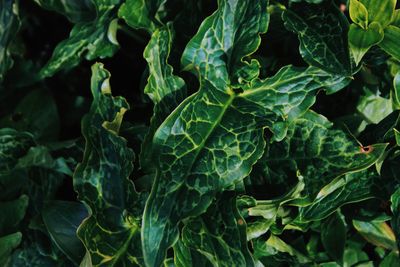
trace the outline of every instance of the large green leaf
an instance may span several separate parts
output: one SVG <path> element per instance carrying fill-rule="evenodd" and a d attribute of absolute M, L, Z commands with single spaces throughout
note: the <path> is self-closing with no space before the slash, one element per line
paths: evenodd
<path fill-rule="evenodd" d="M 348 25 L 347 19 L 331 1 L 325 1 L 327 3 L 319 5 L 302 3 L 294 5 L 283 13 L 283 18 L 287 29 L 297 34 L 300 42 L 300 52 L 305 61 L 311 65 L 318 67 L 330 73 L 350 76 L 352 73 L 347 37 Z"/>
<path fill-rule="evenodd" d="M 255 266 L 252 257 L 247 247 L 246 230 L 246 225 L 244 220 L 240 215 L 237 209 L 235 195 L 231 192 L 227 192 L 219 196 L 216 200 L 201 217 L 190 219 L 185 225 L 182 231 L 182 240 L 189 248 L 198 252 L 210 262 L 212 266 Z"/>
<path fill-rule="evenodd" d="M 13 63 L 12 59 L 10 54 L 9 47 L 11 43 L 14 38 L 19 27 L 18 8 L 16 1 L 12 0 L 1 0 L 0 3 L 0 82 L 2 82 L 4 75 L 8 69 L 10 69 Z"/>
<path fill-rule="evenodd" d="M 96 16 L 96 12 L 95 7 L 92 0 L 70 0 L 66 1 L 60 0 L 34 0 L 37 4 L 46 9 L 57 12 L 63 15 L 69 19 L 72 23 L 87 22 L 93 20 Z"/>
<path fill-rule="evenodd" d="M 93 21 L 79 23 L 75 24 L 71 31 L 69 38 L 58 44 L 54 51 L 52 56 L 45 66 L 41 69 L 40 74 L 43 77 L 48 77 L 63 69 L 69 69 L 77 65 L 84 56 L 88 60 L 92 60 L 98 58 L 103 58 L 112 56 L 116 51 L 118 49 L 119 45 L 116 39 L 117 21 L 117 13 L 121 0 L 94 0 L 97 16 Z"/>
<path fill-rule="evenodd" d="M 200 77 L 200 90 L 182 102 L 157 130 L 153 139 L 153 160 L 159 163 L 156 179 L 150 196 L 147 202 L 143 220 L 142 239 L 145 261 L 148 266 L 157 266 L 162 263 L 167 249 L 175 243 L 178 237 L 178 223 L 185 218 L 201 214 L 206 211 L 216 193 L 233 186 L 247 176 L 253 164 L 261 157 L 265 142 L 263 138 L 263 127 L 271 127 L 278 138 L 283 138 L 285 134 L 286 124 L 305 112 L 314 102 L 317 90 L 325 86 L 333 93 L 348 83 L 347 79 L 330 75 L 316 68 L 301 69 L 290 66 L 284 68 L 273 77 L 265 80 L 254 79 L 251 83 L 238 88 L 239 84 L 252 79 L 259 72 L 253 68 L 258 63 L 242 61 L 255 51 L 260 42 L 258 35 L 266 30 L 268 20 L 265 11 L 266 1 L 250 1 L 219 1 L 219 9 L 202 23 L 198 32 L 188 44 L 182 58 L 184 69 L 192 71 Z M 237 79 L 239 74 L 245 75 L 243 79 Z"/>
<path fill-rule="evenodd" d="M 78 166 L 74 175 L 74 187 L 79 195 L 79 199 L 89 207 L 89 215 L 78 228 L 78 235 L 84 244 L 88 252 L 92 266 L 128 266 L 139 265 L 141 261 L 140 236 L 140 228 L 138 219 L 135 215 L 137 210 L 137 194 L 129 177 L 132 170 L 133 151 L 127 147 L 127 140 L 117 135 L 124 113 L 129 107 L 125 99 L 120 97 L 112 97 L 109 82 L 110 73 L 104 69 L 102 64 L 95 64 L 92 68 L 93 73 L 91 84 L 91 88 L 94 99 L 89 113 L 82 120 L 82 131 L 86 144 L 83 161 Z"/>

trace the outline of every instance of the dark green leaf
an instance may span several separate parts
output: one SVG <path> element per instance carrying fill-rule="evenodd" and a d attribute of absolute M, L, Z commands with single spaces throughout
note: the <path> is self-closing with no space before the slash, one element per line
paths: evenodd
<path fill-rule="evenodd" d="M 283 13 L 283 19 L 285 22 L 285 27 L 289 30 L 297 34 L 300 42 L 300 53 L 306 62 L 311 65 L 318 67 L 330 73 L 348 76 L 352 75 L 352 69 L 350 59 L 347 39 L 348 23 L 345 17 L 331 1 L 326 1 L 326 3 L 321 5 L 309 4 L 300 4 L 294 5 Z"/>
<path fill-rule="evenodd" d="M 96 9 L 97 17 L 92 21 L 84 23 L 77 23 L 71 31 L 69 38 L 59 43 L 55 49 L 51 58 L 41 70 L 39 74 L 43 77 L 49 77 L 53 75 L 57 72 L 63 69 L 69 69 L 76 66 L 84 56 L 88 60 L 109 57 L 115 53 L 119 46 L 119 45 L 116 39 L 117 21 L 117 12 L 120 4 L 120 0 L 95 0 L 94 2 Z"/>
<path fill-rule="evenodd" d="M 93 20 L 96 16 L 96 12 L 95 7 L 92 0 L 70 0 L 66 1 L 60 0 L 34 0 L 37 4 L 46 9 L 57 12 L 63 15 L 69 19 L 72 23 L 87 22 Z"/>
<path fill-rule="evenodd" d="M 134 204 L 138 204 L 138 197 L 133 185 L 128 178 L 132 170 L 133 151 L 127 147 L 126 140 L 117 135 L 124 113 L 130 107 L 123 97 L 112 97 L 109 83 L 110 73 L 104 69 L 102 64 L 96 63 L 92 68 L 91 90 L 94 98 L 90 111 L 82 120 L 82 131 L 86 144 L 83 161 L 78 166 L 74 175 L 74 187 L 79 195 L 79 199 L 89 207 L 89 215 L 78 228 L 78 235 L 84 244 L 89 254 L 93 266 L 111 265 L 128 266 L 139 265 L 141 261 L 140 238 L 140 228 L 138 219 L 135 215 Z"/>
<path fill-rule="evenodd" d="M 393 216 L 391 224 L 392 228 L 393 229 L 396 236 L 397 244 L 399 251 L 400 249 L 400 189 L 399 187 L 391 197 L 391 209 L 393 213 Z"/>
<path fill-rule="evenodd" d="M 158 266 L 163 262 L 166 250 L 176 242 L 179 222 L 185 218 L 198 215 L 206 211 L 216 193 L 232 187 L 243 180 L 249 173 L 253 164 L 261 157 L 265 143 L 263 136 L 263 127 L 271 127 L 278 139 L 285 137 L 285 125 L 306 111 L 314 103 L 316 90 L 326 86 L 329 92 L 337 91 L 349 82 L 346 78 L 333 76 L 315 68 L 302 69 L 289 66 L 284 68 L 273 77 L 265 80 L 255 79 L 240 90 L 235 89 L 231 85 L 241 83 L 236 78 L 239 73 L 245 74 L 244 81 L 254 74 L 253 63 L 243 62 L 242 58 L 252 54 L 259 44 L 258 34 L 265 31 L 267 24 L 267 17 L 265 13 L 266 1 L 220 1 L 218 10 L 203 22 L 198 32 L 187 46 L 182 58 L 183 67 L 199 75 L 200 90 L 182 102 L 157 130 L 153 139 L 153 160 L 159 163 L 157 175 L 150 197 L 147 202 L 143 220 L 142 237 L 145 260 L 148 266 Z M 284 127 L 272 128 L 277 121 Z M 239 16 L 243 11 L 246 16 Z"/>
<path fill-rule="evenodd" d="M 182 231 L 182 240 L 189 248 L 198 252 L 210 262 L 212 266 L 254 266 L 254 262 L 250 253 L 247 247 L 246 232 L 246 225 L 244 220 L 240 215 L 237 209 L 236 205 L 235 195 L 228 192 L 219 196 L 216 202 L 208 208 L 207 212 L 200 217 L 194 219 L 190 219 L 185 225 Z"/>
<path fill-rule="evenodd" d="M 321 238 L 323 245 L 330 256 L 338 262 L 342 262 L 344 253 L 346 238 L 346 229 L 345 224 L 339 213 L 334 213 L 324 221 L 321 225 Z"/>
<path fill-rule="evenodd" d="M 7 263 L 12 252 L 20 243 L 22 238 L 22 234 L 19 232 L 15 233 L 0 237 L 0 265 L 2 266 L 6 266 L 6 262 Z"/>
<path fill-rule="evenodd" d="M 79 225 L 87 215 L 87 211 L 83 204 L 74 202 L 58 201 L 52 201 L 45 206 L 43 210 L 42 217 L 48 231 L 53 241 L 55 242 L 59 249 L 77 265 L 81 262 L 85 253 L 85 249 L 83 245 L 76 235 L 77 230 Z"/>
<path fill-rule="evenodd" d="M 0 83 L 2 82 L 5 74 L 11 67 L 13 63 L 10 53 L 9 47 L 14 38 L 19 27 L 18 8 L 16 1 L 12 0 L 1 0 L 0 3 Z"/>

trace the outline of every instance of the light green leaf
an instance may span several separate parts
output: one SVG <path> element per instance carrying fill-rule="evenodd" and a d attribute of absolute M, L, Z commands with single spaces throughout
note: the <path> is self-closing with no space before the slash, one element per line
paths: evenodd
<path fill-rule="evenodd" d="M 384 28 L 391 22 L 394 12 L 397 0 L 378 0 L 380 1 L 372 0 L 360 0 L 361 3 L 365 6 L 368 11 L 368 17 L 370 22 L 379 22 L 382 26 Z"/>
<path fill-rule="evenodd" d="M 296 5 L 285 11 L 282 16 L 285 23 L 285 27 L 289 30 L 295 32 L 298 36 L 300 43 L 300 53 L 306 62 L 311 65 L 318 67 L 330 73 L 348 76 L 352 75 L 352 69 L 350 61 L 347 38 L 348 23 L 345 17 L 331 1 L 326 1 L 326 3 L 318 5 L 301 3 Z"/>
<path fill-rule="evenodd" d="M 109 85 L 110 73 L 104 69 L 102 64 L 96 63 L 92 68 L 91 88 L 94 99 L 89 113 L 82 120 L 82 131 L 86 144 L 83 161 L 78 165 L 74 175 L 74 187 L 82 201 L 89 207 L 89 215 L 78 228 L 78 236 L 84 244 L 91 258 L 92 266 L 135 266 L 141 264 L 140 236 L 140 228 L 138 218 L 136 217 L 138 208 L 138 196 L 129 177 L 132 170 L 133 151 L 127 147 L 127 141 L 118 135 L 118 131 L 124 113 L 129 107 L 125 99 L 120 97 L 112 97 Z"/>
<path fill-rule="evenodd" d="M 120 4 L 120 0 L 95 0 L 94 3 L 96 7 L 97 17 L 92 21 L 84 23 L 77 23 L 72 29 L 69 38 L 59 43 L 55 49 L 51 58 L 41 70 L 40 73 L 41 77 L 49 77 L 53 75 L 57 72 L 63 69 L 70 69 L 79 64 L 83 56 L 88 60 L 92 60 L 98 58 L 103 58 L 112 56 L 116 51 L 118 49 L 119 45 L 116 39 L 117 21 L 117 12 Z"/>
<path fill-rule="evenodd" d="M 6 266 L 6 265 L 13 250 L 18 247 L 20 243 L 22 238 L 22 234 L 19 232 L 15 233 L 0 237 L 0 266 Z"/>
<path fill-rule="evenodd" d="M 60 250 L 72 261 L 78 266 L 85 254 L 85 249 L 83 245 L 76 235 L 76 232 L 79 225 L 87 215 L 87 211 L 83 204 L 74 202 L 60 201 L 50 201 L 44 208 L 42 214 L 43 221 L 52 239 Z"/>
<path fill-rule="evenodd" d="M 163 10 L 162 5 L 168 0 L 156 0 L 152 1 L 140 0 L 128 0 L 122 4 L 119 10 L 118 15 L 120 18 L 124 19 L 127 24 L 132 27 L 138 29 L 146 29 L 149 33 L 153 33 L 156 29 L 162 26 L 162 22 L 158 18 L 157 13 Z"/>
<path fill-rule="evenodd" d="M 373 45 L 377 45 L 382 41 L 384 37 L 384 33 L 382 28 L 380 24 L 376 22 L 372 22 L 367 29 L 363 29 L 355 24 L 351 24 L 348 34 L 348 38 L 350 46 L 350 50 L 355 61 L 358 66 L 363 57 L 366 53 Z"/>
<path fill-rule="evenodd" d="M 349 11 L 351 20 L 362 28 L 367 30 L 369 22 L 368 21 L 368 12 L 365 6 L 358 0 L 350 0 L 350 4 Z"/>
<path fill-rule="evenodd" d="M 356 107 L 357 111 L 361 114 L 367 122 L 376 124 L 378 123 L 392 113 L 393 111 L 390 99 L 384 98 L 365 89 L 365 94 L 361 96 L 359 101 Z"/>
<path fill-rule="evenodd" d="M 266 244 L 280 252 L 288 253 L 290 255 L 297 258 L 300 263 L 307 263 L 311 262 L 311 259 L 310 259 L 306 256 L 288 244 L 278 237 L 274 235 L 271 235 L 269 239 L 267 240 Z"/>
<path fill-rule="evenodd" d="M 72 23 L 87 22 L 93 20 L 96 16 L 96 12 L 95 7 L 92 0 L 70 0 L 66 1 L 62 0 L 34 0 L 37 4 L 46 9 L 52 11 L 54 11 L 63 15 L 69 19 Z"/>
<path fill-rule="evenodd" d="M 392 229 L 388 225 L 386 222 L 376 222 L 372 221 L 370 222 L 357 220 L 353 220 L 352 222 L 355 229 L 369 242 L 376 246 L 391 250 L 398 250 L 396 243 L 396 239 Z"/>
<path fill-rule="evenodd" d="M 400 46 L 399 42 L 400 38 L 400 27 L 390 25 L 384 29 L 384 37 L 382 41 L 379 45 L 384 51 L 398 60 L 400 60 Z"/>
<path fill-rule="evenodd" d="M 12 67 L 13 61 L 10 54 L 9 47 L 15 36 L 19 28 L 18 7 L 17 3 L 13 0 L 0 0 L 0 83 L 2 82 L 5 74 L 8 70 Z"/>
<path fill-rule="evenodd" d="M 255 79 L 250 83 L 238 89 L 237 73 L 249 74 L 252 67 L 241 59 L 253 53 L 260 42 L 258 35 L 266 30 L 268 20 L 265 13 L 266 1 L 229 1 L 221 0 L 217 11 L 203 22 L 198 32 L 188 44 L 182 56 L 183 67 L 198 75 L 200 80 L 200 90 L 181 103 L 156 131 L 153 140 L 152 160 L 158 163 L 157 174 L 151 194 L 147 202 L 143 219 L 142 238 L 145 261 L 148 266 L 159 266 L 164 261 L 166 250 L 174 244 L 178 237 L 178 224 L 185 218 L 199 215 L 205 212 L 217 193 L 230 188 L 239 183 L 249 174 L 252 165 L 261 157 L 265 144 L 263 137 L 263 127 L 269 127 L 280 137 L 284 137 L 286 125 L 305 112 L 314 103 L 316 91 L 326 87 L 329 92 L 335 92 L 347 84 L 349 80 L 342 77 L 330 75 L 319 69 L 311 67 L 307 69 L 297 68 L 290 66 L 284 68 L 273 77 L 265 80 Z M 276 122 L 282 125 L 279 129 L 273 128 Z"/>

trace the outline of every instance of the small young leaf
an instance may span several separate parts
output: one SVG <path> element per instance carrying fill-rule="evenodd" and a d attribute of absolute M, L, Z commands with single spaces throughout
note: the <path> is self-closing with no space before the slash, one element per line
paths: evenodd
<path fill-rule="evenodd" d="M 362 28 L 367 30 L 369 22 L 368 21 L 368 12 L 364 5 L 358 0 L 350 0 L 350 4 L 349 11 L 351 20 Z"/>
<path fill-rule="evenodd" d="M 350 29 L 348 33 L 348 37 L 350 46 L 350 50 L 357 65 L 359 64 L 363 57 L 372 46 L 378 44 L 382 41 L 384 37 L 384 33 L 382 28 L 380 24 L 376 22 L 372 22 L 367 29 L 363 29 L 355 24 L 350 25 Z"/>
<path fill-rule="evenodd" d="M 397 0 L 378 0 L 380 1 L 372 0 L 360 0 L 361 3 L 365 6 L 368 11 L 368 15 L 370 23 L 371 22 L 379 22 L 382 27 L 385 28 L 391 21 L 394 14 L 394 12 Z"/>

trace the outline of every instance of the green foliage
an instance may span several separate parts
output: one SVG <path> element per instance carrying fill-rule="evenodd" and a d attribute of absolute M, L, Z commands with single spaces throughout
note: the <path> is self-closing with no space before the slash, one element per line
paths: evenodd
<path fill-rule="evenodd" d="M 0 266 L 61 266 L 148 266 L 206 266 L 399 266 L 400 230 L 400 10 L 397 1 L 353 0 L 349 1 L 313 0 L 270 1 L 266 0 L 70 0 L 38 0 L 30 1 L 0 0 Z"/>

